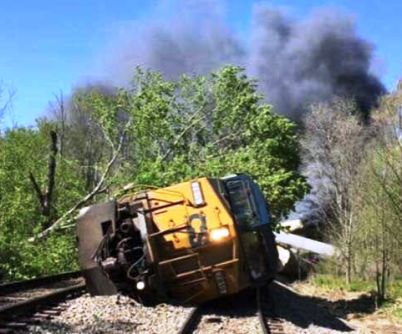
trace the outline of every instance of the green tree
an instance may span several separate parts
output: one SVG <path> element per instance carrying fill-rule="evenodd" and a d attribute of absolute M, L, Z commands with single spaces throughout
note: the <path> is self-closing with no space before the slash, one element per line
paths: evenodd
<path fill-rule="evenodd" d="M 360 266 L 366 277 L 375 280 L 379 303 L 385 300 L 390 279 L 402 270 L 402 242 L 400 236 L 402 232 L 402 115 L 401 107 L 402 103 L 402 89 L 398 90 L 384 97 L 378 110 L 374 111 L 371 126 L 373 136 L 367 148 L 364 161 L 361 165 L 361 185 L 356 201 L 360 202 L 359 209 L 354 213 L 360 221 L 359 246 Z"/>
<path fill-rule="evenodd" d="M 299 155 L 295 124 L 283 117 L 273 113 L 271 106 L 263 103 L 262 98 L 256 91 L 256 82 L 248 78 L 240 67 L 228 66 L 208 76 L 191 77 L 183 76 L 179 82 L 167 82 L 157 73 L 138 73 L 133 83 L 133 89 L 127 94 L 130 107 L 122 108 L 133 115 L 133 127 L 129 134 L 132 140 L 129 144 L 135 147 L 135 161 L 123 161 L 127 172 L 122 172 L 127 181 L 142 184 L 165 185 L 201 175 L 218 176 L 236 172 L 246 172 L 251 174 L 261 186 L 270 203 L 273 214 L 277 217 L 291 208 L 294 202 L 306 192 L 305 180 L 298 174 Z"/>
<path fill-rule="evenodd" d="M 34 234 L 42 230 L 47 223 L 47 219 L 43 216 L 29 177 L 29 172 L 35 172 L 39 184 L 45 184 L 47 170 L 49 130 L 54 126 L 46 122 L 38 124 L 38 129 L 17 128 L 6 131 L 0 139 L 0 264 L 0 269 L 8 278 L 21 278 L 33 276 L 45 272 L 58 272 L 72 268 L 75 264 L 74 239 L 73 235 L 58 235 L 35 244 L 28 243 L 27 239 Z M 74 163 L 60 160 L 58 165 L 54 198 L 54 204 L 56 212 L 63 212 L 77 198 L 81 196 L 83 190 L 81 182 L 77 177 L 78 169 Z"/>
<path fill-rule="evenodd" d="M 37 128 L 19 128 L 8 130 L 0 137 L 0 226 L 2 233 L 0 237 L 0 267 L 8 277 L 19 278 L 37 275 L 41 273 L 67 270 L 75 266 L 73 234 L 74 217 L 79 207 L 103 200 L 107 196 L 118 193 L 124 183 L 133 183 L 141 189 L 148 185 L 162 186 L 201 176 L 220 176 L 236 172 L 250 173 L 262 187 L 276 218 L 289 210 L 297 199 L 301 198 L 306 190 L 304 179 L 298 174 L 299 154 L 295 124 L 283 117 L 275 114 L 256 92 L 256 82 L 248 78 L 240 67 L 228 66 L 207 76 L 183 77 L 177 81 L 166 81 L 159 73 L 137 70 L 130 86 L 125 88 L 94 86 L 77 89 L 66 103 L 61 97 L 56 101 L 53 121 L 39 121 Z M 42 189 L 47 181 L 49 158 L 49 134 L 54 130 L 59 137 L 56 159 L 56 175 L 53 195 L 52 222 L 41 214 L 41 208 L 29 177 L 31 172 Z"/>
<path fill-rule="evenodd" d="M 305 120 L 305 134 L 302 141 L 304 152 L 304 159 L 310 179 L 314 182 L 314 190 L 319 200 L 320 212 L 329 239 L 338 246 L 341 254 L 340 263 L 345 274 L 347 282 L 351 282 L 356 256 L 355 242 L 359 231 L 359 222 L 356 218 L 356 206 L 359 202 L 354 200 L 359 186 L 357 182 L 363 157 L 367 135 L 366 129 L 356 115 L 358 114 L 356 104 L 350 100 L 337 99 L 330 103 L 314 105 Z"/>
<path fill-rule="evenodd" d="M 235 172 L 247 172 L 253 175 L 261 185 L 270 203 L 274 215 L 278 217 L 291 208 L 294 202 L 304 194 L 306 187 L 304 180 L 298 173 L 299 155 L 295 124 L 283 117 L 273 113 L 271 106 L 263 103 L 262 98 L 256 91 L 256 82 L 245 75 L 243 69 L 233 66 L 226 66 L 221 70 L 206 76 L 189 77 L 184 75 L 178 82 L 164 80 L 161 74 L 138 69 L 129 88 L 115 90 L 106 94 L 101 88 L 86 89 L 75 95 L 76 101 L 95 123 L 106 124 L 110 139 L 114 138 L 121 133 L 122 126 L 128 119 L 132 120 L 120 155 L 115 166 L 118 170 L 111 182 L 117 187 L 124 183 L 129 183 L 162 186 L 201 175 L 218 176 Z"/>

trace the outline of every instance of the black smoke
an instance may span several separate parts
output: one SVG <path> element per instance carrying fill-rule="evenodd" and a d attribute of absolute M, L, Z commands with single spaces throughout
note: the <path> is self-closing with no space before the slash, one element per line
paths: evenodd
<path fill-rule="evenodd" d="M 255 8 L 253 27 L 253 42 L 250 51 L 249 67 L 253 75 L 258 78 L 262 90 L 266 95 L 267 99 L 282 113 L 294 119 L 299 120 L 302 111 L 306 110 L 310 104 L 318 102 L 329 101 L 335 96 L 354 98 L 361 109 L 367 112 L 377 99 L 385 91 L 383 85 L 370 71 L 372 59 L 372 46 L 366 41 L 357 35 L 354 23 L 350 18 L 336 11 L 322 10 L 314 13 L 304 20 L 294 20 L 286 16 L 279 10 L 265 6 L 259 6 Z"/>
<path fill-rule="evenodd" d="M 193 75 L 204 74 L 217 69 L 224 64 L 243 64 L 245 53 L 244 48 L 233 32 L 225 25 L 223 17 L 219 12 L 218 6 L 212 1 L 202 1 L 188 0 L 186 1 L 170 1 L 171 5 L 168 11 L 164 5 L 158 11 L 158 17 L 165 15 L 165 19 L 149 19 L 145 21 L 127 25 L 121 28 L 123 37 L 112 45 L 114 55 L 108 65 L 111 69 L 109 76 L 114 81 L 126 81 L 130 79 L 136 66 L 161 72 L 167 79 L 175 79 L 183 74 Z"/>
<path fill-rule="evenodd" d="M 311 103 L 329 101 L 335 96 L 350 97 L 355 99 L 365 115 L 384 91 L 384 87 L 376 76 L 372 74 L 373 48 L 371 44 L 357 34 L 354 22 L 349 16 L 335 10 L 324 9 L 315 12 L 304 19 L 295 19 L 276 8 L 261 4 L 254 7 L 250 33 L 242 43 L 225 21 L 224 9 L 219 9 L 210 1 L 176 1 L 174 8 L 164 20 L 148 20 L 126 30 L 124 39 L 114 46 L 113 62 L 109 63 L 110 75 L 114 80 L 128 80 L 136 65 L 160 71 L 168 78 L 175 78 L 182 74 L 204 74 L 217 69 L 225 64 L 237 64 L 245 67 L 248 73 L 258 80 L 260 89 L 267 101 L 273 105 L 276 111 L 298 121 Z"/>

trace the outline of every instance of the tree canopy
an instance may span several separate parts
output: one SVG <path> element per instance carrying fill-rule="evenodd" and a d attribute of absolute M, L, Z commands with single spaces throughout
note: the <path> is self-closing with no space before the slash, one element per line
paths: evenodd
<path fill-rule="evenodd" d="M 137 70 L 130 85 L 120 88 L 97 85 L 76 89 L 67 102 L 58 99 L 53 118 L 39 121 L 36 128 L 16 128 L 7 130 L 0 136 L 0 226 L 2 233 L 0 239 L 0 271 L 8 277 L 15 278 L 32 276 L 44 271 L 51 272 L 71 269 L 75 264 L 74 231 L 67 228 L 74 226 L 74 208 L 117 194 L 123 185 L 130 183 L 145 189 L 148 185 L 163 186 L 201 176 L 221 176 L 238 172 L 251 174 L 261 186 L 270 204 L 273 216 L 277 218 L 288 211 L 296 200 L 302 197 L 307 189 L 304 179 L 298 174 L 299 154 L 295 123 L 273 112 L 272 107 L 264 103 L 256 91 L 256 82 L 248 78 L 240 67 L 228 66 L 206 76 L 183 76 L 177 81 L 166 80 L 157 72 Z M 33 174 L 41 191 L 46 194 L 48 156 L 55 153 L 56 175 L 49 218 L 42 215 L 40 202 L 29 175 Z M 26 240 L 36 235 L 55 222 L 59 225 L 51 233 L 33 243 Z M 48 144 L 53 130 L 57 135 L 58 150 L 52 153 Z"/>

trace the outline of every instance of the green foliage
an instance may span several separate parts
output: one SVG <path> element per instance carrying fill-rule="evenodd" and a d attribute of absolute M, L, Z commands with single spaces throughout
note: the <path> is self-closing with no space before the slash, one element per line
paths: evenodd
<path fill-rule="evenodd" d="M 396 299 L 401 299 L 402 301 L 402 278 L 398 278 L 400 279 L 395 279 L 390 282 L 389 292 L 392 297 Z"/>
<path fill-rule="evenodd" d="M 311 140 L 309 160 L 319 157 L 319 161 L 326 168 L 325 175 L 333 184 L 332 202 L 328 200 L 327 208 L 320 208 L 326 221 L 328 233 L 338 248 L 340 255 L 335 263 L 331 263 L 321 272 L 330 273 L 345 274 L 346 278 L 351 281 L 348 289 L 365 289 L 365 282 L 369 282 L 375 290 L 378 305 L 398 295 L 398 288 L 392 289 L 392 280 L 400 274 L 402 261 L 402 244 L 400 236 L 402 232 L 402 189 L 401 185 L 402 175 L 402 144 L 400 136 L 402 132 L 398 111 L 402 101 L 400 90 L 383 97 L 379 109 L 373 112 L 370 126 L 361 127 L 350 113 L 339 118 L 339 108 L 347 110 L 347 105 L 343 103 L 325 108 L 321 108 L 321 114 L 316 112 L 308 120 L 307 129 L 313 129 L 317 135 Z M 351 284 L 357 278 L 364 280 L 362 284 Z M 319 191 L 326 188 L 321 183 Z M 342 122 L 336 121 L 337 117 Z"/>
<path fill-rule="evenodd" d="M 367 281 L 359 279 L 354 279 L 349 283 L 345 282 L 345 280 L 341 277 L 336 276 L 329 274 L 317 274 L 312 277 L 312 283 L 322 288 L 335 291 L 336 290 L 342 290 L 354 292 L 371 292 L 374 288 L 374 283 L 371 281 Z"/>
<path fill-rule="evenodd" d="M 393 317 L 397 319 L 397 321 L 398 321 L 402 322 L 402 302 L 400 302 L 397 304 L 393 303 L 391 306 L 391 313 Z"/>
<path fill-rule="evenodd" d="M 0 273 L 11 279 L 31 277 L 43 273 L 52 273 L 70 269 L 74 267 L 76 262 L 75 257 L 74 240 L 71 236 L 59 235 L 35 244 L 28 243 L 27 238 L 40 231 L 45 223 L 45 218 L 41 216 L 37 199 L 28 176 L 30 171 L 34 172 L 40 185 L 46 184 L 46 171 L 48 154 L 49 132 L 53 124 L 42 122 L 37 130 L 32 129 L 20 128 L 8 130 L 0 140 Z M 78 198 L 82 195 L 81 181 L 77 177 L 78 170 L 74 163 L 65 161 L 59 159 L 57 168 L 55 200 L 54 204 L 56 212 L 63 212 Z"/>
<path fill-rule="evenodd" d="M 185 76 L 177 83 L 167 82 L 158 74 L 140 72 L 133 83 L 133 89 L 128 91 L 130 104 L 125 109 L 135 120 L 133 127 L 129 133 L 131 140 L 129 149 L 135 152 L 133 160 L 123 166 L 125 181 L 160 186 L 203 175 L 212 176 L 222 176 L 229 173 L 244 172 L 251 174 L 261 186 L 271 205 L 273 213 L 277 217 L 291 208 L 294 202 L 306 192 L 306 186 L 304 180 L 297 172 L 299 156 L 295 124 L 283 117 L 273 113 L 270 106 L 262 103 L 261 98 L 256 92 L 255 82 L 246 77 L 241 68 L 229 66 L 207 77 L 190 78 Z"/>
<path fill-rule="evenodd" d="M 114 139 L 121 130 L 124 123 L 131 119 L 123 152 L 123 156 L 119 162 L 119 171 L 111 181 L 117 188 L 123 183 L 131 183 L 158 186 L 162 186 L 203 175 L 210 176 L 222 176 L 229 173 L 244 172 L 251 174 L 260 184 L 271 205 L 274 216 L 278 217 L 292 207 L 293 203 L 307 191 L 304 179 L 298 174 L 299 156 L 295 124 L 283 117 L 273 113 L 270 106 L 262 102 L 262 98 L 256 92 L 256 83 L 245 75 L 242 69 L 234 66 L 228 66 L 208 76 L 190 77 L 184 76 L 177 82 L 166 81 L 159 73 L 145 72 L 138 69 L 129 88 L 116 90 L 107 94 L 96 88 L 83 91 L 76 95 L 76 99 L 91 116 L 92 120 L 105 130 L 107 137 Z"/>
<path fill-rule="evenodd" d="M 250 173 L 261 186 L 271 206 L 273 216 L 278 217 L 289 210 L 295 201 L 302 197 L 307 189 L 304 179 L 298 173 L 299 155 L 295 124 L 283 117 L 275 114 L 256 92 L 256 83 L 248 78 L 240 67 L 228 66 L 215 73 L 205 76 L 192 77 L 184 76 L 177 82 L 167 81 L 159 73 L 137 70 L 129 88 L 108 88 L 96 86 L 77 89 L 71 97 L 67 112 L 69 118 L 62 117 L 52 122 L 44 121 L 40 122 L 37 129 L 11 129 L 0 138 L 0 182 L 2 186 L 0 190 L 0 268 L 8 278 L 19 278 L 75 268 L 73 231 L 58 231 L 45 240 L 32 244 L 27 242 L 28 238 L 42 230 L 46 222 L 40 213 L 37 199 L 27 175 L 32 171 L 41 186 L 46 186 L 49 136 L 49 130 L 54 129 L 58 132 L 62 151 L 57 157 L 56 179 L 54 208 L 58 218 L 94 187 L 111 158 L 122 142 L 121 152 L 112 167 L 110 175 L 102 185 L 118 191 L 125 183 L 133 183 L 143 190 L 147 185 L 162 186 L 201 176 L 221 176 L 238 172 Z"/>
<path fill-rule="evenodd" d="M 355 217 L 360 223 L 356 246 L 359 257 L 358 265 L 360 271 L 365 273 L 368 278 L 373 279 L 376 283 L 377 294 L 380 302 L 390 296 L 390 283 L 393 277 L 400 272 L 402 260 L 401 256 L 402 248 L 402 242 L 400 237 L 402 230 L 401 222 L 402 218 L 402 189 L 401 185 L 402 175 L 402 143 L 397 133 L 402 131 L 400 122 L 398 118 L 398 109 L 401 104 L 401 96 L 399 91 L 384 97 L 379 109 L 373 113 L 372 127 L 376 135 L 372 139 L 365 155 L 365 161 L 361 164 L 360 187 L 356 190 L 355 207 Z"/>
<path fill-rule="evenodd" d="M 1 270 L 5 277 L 9 279 L 15 280 L 31 278 L 39 276 L 48 275 L 78 269 L 76 258 L 75 239 L 74 235 L 53 235 L 47 239 L 34 244 L 26 241 L 28 240 L 14 233 L 12 242 L 5 245 L 0 243 L 1 255 Z"/>
<path fill-rule="evenodd" d="M 371 280 L 367 280 L 355 278 L 348 284 L 342 277 L 330 274 L 316 274 L 311 277 L 311 283 L 318 287 L 331 291 L 344 291 L 368 293 L 372 293 L 376 290 L 375 283 Z M 401 307 L 402 303 L 402 279 L 395 279 L 389 283 L 388 298 L 386 302 L 382 305 L 382 308 L 386 313 L 389 309 L 396 318 L 402 319 Z"/>

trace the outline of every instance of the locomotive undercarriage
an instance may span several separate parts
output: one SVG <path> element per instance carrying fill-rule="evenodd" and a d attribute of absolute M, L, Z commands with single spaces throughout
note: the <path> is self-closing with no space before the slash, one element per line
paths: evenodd
<path fill-rule="evenodd" d="M 98 295 L 111 294 L 121 291 L 145 303 L 151 283 L 150 278 L 153 270 L 146 244 L 147 234 L 146 221 L 139 204 L 129 206 L 118 204 L 113 201 L 87 208 L 81 214 L 77 224 L 79 238 L 80 264 L 84 268 L 83 272 L 90 292 Z"/>

